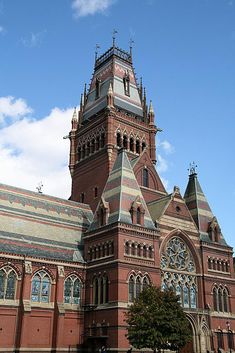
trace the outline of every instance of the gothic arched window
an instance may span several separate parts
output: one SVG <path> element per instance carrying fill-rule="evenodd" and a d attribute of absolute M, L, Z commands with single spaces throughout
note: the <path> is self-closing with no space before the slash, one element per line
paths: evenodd
<path fill-rule="evenodd" d="M 136 153 L 139 154 L 140 154 L 140 142 L 137 138 L 136 143 Z"/>
<path fill-rule="evenodd" d="M 117 146 L 117 147 L 121 147 L 121 136 L 120 132 L 117 132 L 116 142 Z"/>
<path fill-rule="evenodd" d="M 148 170 L 149 169 L 145 168 L 143 170 L 143 186 L 145 187 L 149 187 L 149 175 Z"/>
<path fill-rule="evenodd" d="M 222 290 L 220 287 L 218 290 L 218 303 L 219 311 L 223 311 L 223 297 Z"/>
<path fill-rule="evenodd" d="M 126 149 L 128 148 L 128 140 L 126 135 L 124 135 L 123 138 L 123 148 Z"/>
<path fill-rule="evenodd" d="M 134 280 L 134 276 L 130 276 L 128 284 L 128 298 L 129 302 L 133 302 L 134 300 L 135 285 Z"/>
<path fill-rule="evenodd" d="M 225 312 L 229 312 L 228 301 L 228 293 L 227 289 L 224 289 L 223 292 L 223 311 Z"/>
<path fill-rule="evenodd" d="M 144 142 L 142 142 L 142 150 L 143 152 L 146 147 L 146 143 Z"/>
<path fill-rule="evenodd" d="M 215 311 L 218 311 L 218 290 L 215 286 L 213 289 L 213 306 Z"/>
<path fill-rule="evenodd" d="M 11 267 L 7 266 L 0 269 L 0 299 L 4 299 L 13 300 L 15 299 L 17 277 L 15 272 Z"/>
<path fill-rule="evenodd" d="M 66 279 L 64 283 L 64 303 L 75 304 L 80 304 L 81 294 L 81 282 L 79 278 L 75 275 L 72 275 L 67 278 Z"/>
<path fill-rule="evenodd" d="M 133 152 L 134 152 L 134 140 L 132 136 L 130 139 L 130 151 Z"/>
<path fill-rule="evenodd" d="M 172 237 L 166 245 L 165 250 L 161 257 L 161 266 L 162 274 L 161 272 L 162 282 L 162 289 L 168 288 L 172 288 L 176 293 L 179 297 L 179 301 L 183 307 L 195 309 L 197 306 L 197 292 L 196 269 L 195 264 L 191 253 L 189 249 L 182 239 L 178 237 Z"/>
<path fill-rule="evenodd" d="M 98 278 L 95 278 L 93 281 L 93 300 L 94 304 L 98 304 L 98 293 L 99 289 Z"/>
<path fill-rule="evenodd" d="M 136 211 L 136 222 L 137 224 L 141 225 L 141 211 L 139 206 Z"/>
<path fill-rule="evenodd" d="M 45 271 L 42 270 L 38 272 L 33 276 L 32 282 L 31 301 L 33 302 L 48 303 L 49 301 L 51 286 L 51 282 L 49 276 Z"/>

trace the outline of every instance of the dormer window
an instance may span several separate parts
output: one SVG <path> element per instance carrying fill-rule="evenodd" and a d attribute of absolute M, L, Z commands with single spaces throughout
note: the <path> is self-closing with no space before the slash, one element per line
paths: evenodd
<path fill-rule="evenodd" d="M 136 222 L 137 224 L 141 225 L 141 211 L 139 206 L 136 211 Z"/>
<path fill-rule="evenodd" d="M 97 77 L 96 80 L 96 94 L 95 99 L 98 99 L 100 96 L 100 91 L 101 81 L 99 77 Z"/>
<path fill-rule="evenodd" d="M 125 95 L 130 96 L 130 80 L 129 73 L 127 70 L 123 79 L 124 89 L 124 91 Z"/>
<path fill-rule="evenodd" d="M 139 225 L 143 226 L 144 224 L 144 218 L 145 210 L 142 204 L 142 202 L 139 196 L 137 196 L 137 197 L 133 203 L 132 203 L 131 207 L 130 212 L 132 223 L 133 224 Z"/>

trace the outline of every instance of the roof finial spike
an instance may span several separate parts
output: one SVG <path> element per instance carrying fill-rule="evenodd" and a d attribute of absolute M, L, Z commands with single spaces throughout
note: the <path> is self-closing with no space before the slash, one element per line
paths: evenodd
<path fill-rule="evenodd" d="M 100 45 L 98 44 L 96 44 L 95 57 L 95 62 L 96 62 L 98 55 L 98 50 L 100 47 Z"/>
<path fill-rule="evenodd" d="M 139 93 L 140 97 L 141 103 L 143 102 L 143 90 L 142 77 L 140 77 Z"/>
<path fill-rule="evenodd" d="M 132 50 L 134 42 L 135 41 L 131 38 L 130 37 L 129 45 L 130 51 L 130 56 L 132 60 Z"/>
<path fill-rule="evenodd" d="M 119 32 L 115 29 L 113 29 L 113 37 L 112 35 L 113 43 L 113 48 L 115 48 L 115 46 L 116 34 Z"/>
<path fill-rule="evenodd" d="M 188 176 L 193 175 L 197 174 L 196 169 L 198 167 L 193 160 L 192 164 L 191 162 L 188 169 L 189 174 L 190 175 Z"/>
<path fill-rule="evenodd" d="M 75 105 L 73 114 L 72 119 L 73 120 L 77 120 L 77 109 Z"/>
<path fill-rule="evenodd" d="M 84 104 L 86 104 L 87 95 L 86 88 L 86 82 L 84 85 Z"/>
<path fill-rule="evenodd" d="M 149 111 L 149 113 L 154 114 L 154 108 L 153 110 L 152 100 L 150 100 Z"/>
<path fill-rule="evenodd" d="M 81 94 L 80 103 L 80 110 L 82 113 L 83 107 L 83 94 Z"/>

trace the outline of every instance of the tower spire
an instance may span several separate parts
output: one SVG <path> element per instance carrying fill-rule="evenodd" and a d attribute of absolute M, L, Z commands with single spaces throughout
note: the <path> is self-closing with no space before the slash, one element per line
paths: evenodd
<path fill-rule="evenodd" d="M 116 34 L 119 32 L 115 29 L 113 29 L 113 37 L 112 35 L 113 43 L 113 48 L 115 48 Z"/>

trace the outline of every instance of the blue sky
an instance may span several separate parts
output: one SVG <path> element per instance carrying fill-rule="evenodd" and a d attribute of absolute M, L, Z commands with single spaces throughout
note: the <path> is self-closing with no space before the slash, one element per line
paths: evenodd
<path fill-rule="evenodd" d="M 130 37 L 134 40 L 133 57 L 137 77 L 141 76 L 146 87 L 148 100 L 153 99 L 157 125 L 164 130 L 158 137 L 158 169 L 170 193 L 176 184 L 183 194 L 187 183 L 189 162 L 195 161 L 198 166 L 198 177 L 209 203 L 221 226 L 224 235 L 230 245 L 235 246 L 233 219 L 235 208 L 235 169 L 234 165 L 235 135 L 235 0 L 59 0 L 22 1 L 0 0 L 0 182 L 35 190 L 38 183 L 43 181 L 43 192 L 69 198 L 70 178 L 67 168 L 68 160 L 68 141 L 61 138 L 69 132 L 72 108 L 78 105 L 84 82 L 89 83 L 93 69 L 95 45 L 100 44 L 100 55 L 111 46 L 113 28 L 118 31 L 117 45 L 128 50 Z"/>

